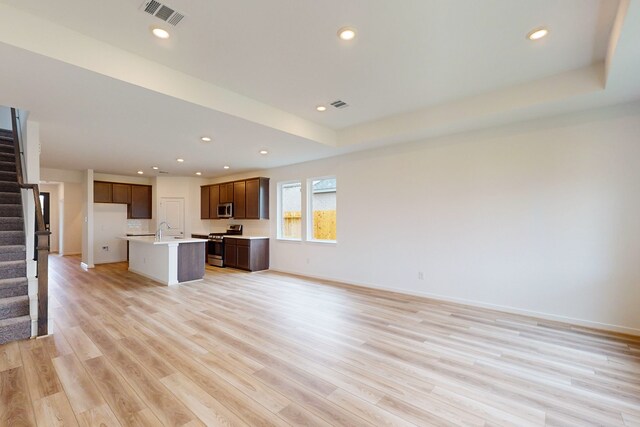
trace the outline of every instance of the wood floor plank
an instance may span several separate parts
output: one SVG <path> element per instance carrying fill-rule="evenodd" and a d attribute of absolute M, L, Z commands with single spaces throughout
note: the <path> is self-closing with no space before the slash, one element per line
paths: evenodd
<path fill-rule="evenodd" d="M 128 271 L 126 263 L 102 265 L 88 271 L 80 270 L 78 258 L 50 256 L 51 336 L 0 347 L 0 425 L 51 425 L 196 426 L 211 425 L 376 426 L 387 425 L 586 426 L 590 425 L 627 426 L 640 424 L 640 338 L 491 310 L 267 271 L 251 274 L 231 269 L 207 268 L 204 280 L 173 287 L 163 286 Z"/>
<path fill-rule="evenodd" d="M 73 427 L 78 426 L 78 423 L 65 393 L 62 391 L 33 401 L 34 410 L 38 427 Z"/>
<path fill-rule="evenodd" d="M 184 425 L 196 418 L 184 405 L 176 401 L 174 397 L 159 380 L 155 378 L 130 356 L 123 349 L 116 348 L 107 355 L 109 359 L 118 371 L 127 381 L 137 394 L 152 411 L 157 418 L 165 425 L 176 426 Z"/>
<path fill-rule="evenodd" d="M 372 425 L 363 419 L 323 398 L 293 381 L 269 371 L 268 367 L 254 374 L 268 385 L 297 403 L 297 404 L 333 425 L 368 426 Z"/>
<path fill-rule="evenodd" d="M 234 413 L 241 420 L 250 425 L 261 425 L 268 426 L 281 424 L 279 419 L 270 411 L 234 387 L 212 370 L 190 358 L 184 358 L 177 352 L 164 346 L 158 339 L 148 339 L 149 345 L 180 371 L 190 381 L 205 392 Z"/>
<path fill-rule="evenodd" d="M 117 418 L 123 426 L 130 426 L 136 424 L 136 414 L 147 407 L 142 401 L 104 356 L 101 356 L 85 361 L 85 365 L 95 381 L 97 387 Z"/>
<path fill-rule="evenodd" d="M 58 376 L 71 405 L 76 415 L 102 405 L 104 401 L 101 395 L 85 369 L 75 355 L 68 355 L 53 359 L 53 363 Z"/>
<path fill-rule="evenodd" d="M 328 399 L 337 405 L 342 407 L 359 416 L 373 425 L 378 426 L 388 426 L 415 427 L 417 426 L 381 408 L 338 388 L 328 396 Z"/>
<path fill-rule="evenodd" d="M 291 403 L 285 408 L 279 411 L 278 415 L 293 426 L 324 427 L 331 427 L 331 424 L 321 418 L 306 410 L 296 403 Z"/>
<path fill-rule="evenodd" d="M 81 327 L 72 327 L 64 330 L 63 333 L 67 341 L 73 349 L 79 359 L 82 361 L 96 357 L 101 356 L 102 353 L 86 334 Z"/>
<path fill-rule="evenodd" d="M 191 381 L 181 373 L 176 373 L 164 378 L 161 380 L 169 390 L 203 422 L 208 426 L 248 426 L 235 414 Z"/>
<path fill-rule="evenodd" d="M 50 331 L 50 335 L 37 339 L 37 341 L 41 342 L 48 355 L 52 359 L 61 356 L 72 354 L 73 350 L 68 343 L 61 333 L 55 330 L 55 323 L 50 322 L 53 326 L 54 330 Z"/>
<path fill-rule="evenodd" d="M 0 372 L 8 370 L 22 366 L 22 362 L 18 342 L 12 342 L 0 346 Z"/>
<path fill-rule="evenodd" d="M 60 392 L 62 388 L 50 357 L 42 341 L 38 340 L 31 340 L 31 342 L 22 342 L 20 345 L 21 352 L 31 399 L 36 400 Z"/>
<path fill-rule="evenodd" d="M 99 406 L 78 414 L 77 418 L 81 427 L 103 427 L 112 426 L 117 427 L 121 425 L 116 418 L 111 409 L 108 405 L 104 404 L 104 405 Z"/>
<path fill-rule="evenodd" d="M 27 388 L 23 367 L 16 367 L 16 368 L 5 370 L 0 372 L 0 426 L 6 426 L 19 427 L 36 426 L 34 415 Z"/>

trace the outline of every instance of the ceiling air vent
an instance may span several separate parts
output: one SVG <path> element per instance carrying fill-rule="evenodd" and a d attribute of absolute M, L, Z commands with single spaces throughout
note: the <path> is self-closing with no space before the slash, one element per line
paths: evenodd
<path fill-rule="evenodd" d="M 155 0 L 151 0 L 143 3 L 141 7 L 141 10 L 162 20 L 174 26 L 176 26 L 185 16 L 181 13 L 176 11 L 170 7 Z"/>
<path fill-rule="evenodd" d="M 331 105 L 336 108 L 339 109 L 345 108 L 349 105 L 345 102 L 341 100 L 337 100 L 333 102 L 332 101 Z"/>

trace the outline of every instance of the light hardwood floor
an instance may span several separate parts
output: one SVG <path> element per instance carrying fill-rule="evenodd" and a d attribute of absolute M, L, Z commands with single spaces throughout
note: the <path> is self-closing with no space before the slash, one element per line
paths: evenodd
<path fill-rule="evenodd" d="M 329 284 L 267 272 L 251 274 L 230 270 L 208 269 L 205 281 L 174 287 L 162 286 L 126 271 L 126 263 L 101 266 L 88 272 L 80 270 L 78 258 L 50 257 L 52 336 L 0 346 L 0 426 L 50 426 L 103 425 L 107 426 L 300 425 L 338 426 L 525 425 L 640 425 L 640 338 L 606 333 L 518 316 L 378 291 Z"/>

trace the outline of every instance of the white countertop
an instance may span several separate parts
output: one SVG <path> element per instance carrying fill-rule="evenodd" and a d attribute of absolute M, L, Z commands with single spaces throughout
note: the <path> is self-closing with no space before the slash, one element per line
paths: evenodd
<path fill-rule="evenodd" d="M 223 236 L 226 238 L 241 239 L 251 240 L 258 239 L 269 239 L 269 237 L 265 236 L 253 236 L 235 235 L 227 235 Z"/>
<path fill-rule="evenodd" d="M 205 239 L 189 238 L 175 238 L 172 236 L 163 237 L 161 240 L 156 240 L 154 236 L 123 236 L 122 239 L 134 242 L 147 244 L 160 245 L 176 244 L 193 243 L 203 243 L 209 241 Z"/>

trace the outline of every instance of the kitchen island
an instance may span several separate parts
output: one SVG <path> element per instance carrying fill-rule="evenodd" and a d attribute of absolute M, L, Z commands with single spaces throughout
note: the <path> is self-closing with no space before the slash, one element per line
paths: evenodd
<path fill-rule="evenodd" d="M 204 255 L 207 240 L 194 238 L 182 238 L 168 237 L 158 240 L 153 236 L 128 236 L 122 238 L 129 241 L 129 271 L 133 272 L 167 285 L 173 285 L 202 279 L 205 271 Z"/>

